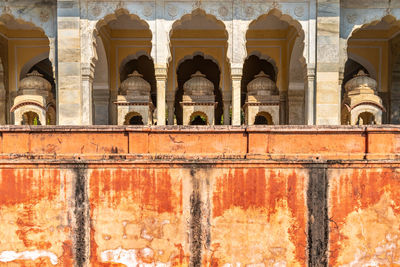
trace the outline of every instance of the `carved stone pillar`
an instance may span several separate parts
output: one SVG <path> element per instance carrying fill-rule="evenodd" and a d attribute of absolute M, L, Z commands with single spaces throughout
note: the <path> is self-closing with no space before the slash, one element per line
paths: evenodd
<path fill-rule="evenodd" d="M 231 69 L 232 77 L 232 125 L 241 125 L 241 90 L 242 68 L 233 68 Z"/>
<path fill-rule="evenodd" d="M 157 125 L 165 125 L 166 123 L 165 108 L 166 96 L 167 76 L 167 68 L 161 67 L 156 67 L 155 70 L 155 76 L 157 84 L 156 83 L 157 89 Z"/>
<path fill-rule="evenodd" d="M 309 68 L 308 67 L 306 76 L 307 78 L 307 84 L 305 100 L 305 115 L 306 125 L 314 125 L 315 123 L 315 69 L 313 68 Z"/>
<path fill-rule="evenodd" d="M 109 112 L 110 94 L 110 90 L 108 84 L 98 84 L 94 83 L 93 88 L 93 124 L 98 125 L 108 125 L 109 123 Z"/>
<path fill-rule="evenodd" d="M 317 0 L 316 50 L 316 70 L 315 111 L 315 123 L 318 125 L 340 125 L 340 89 L 338 83 L 339 78 L 340 54 L 341 45 L 340 44 L 340 19 L 331 19 L 341 17 L 341 0 Z M 329 16 L 321 15 L 327 12 L 329 9 Z"/>
<path fill-rule="evenodd" d="M 168 117 L 168 125 L 174 125 L 174 109 L 175 111 L 174 104 L 175 104 L 174 97 L 173 95 L 168 95 L 167 98 Z"/>
<path fill-rule="evenodd" d="M 57 70 L 58 74 L 57 87 L 57 123 L 61 125 L 72 125 L 89 124 L 92 116 L 84 113 L 82 105 L 87 101 L 89 87 L 82 89 L 83 78 L 82 71 L 82 54 L 81 38 L 80 1 L 76 0 L 66 1 L 57 0 L 57 5 L 57 61 Z M 85 101 L 81 98 L 85 96 Z M 86 118 L 82 119 L 84 115 Z"/>
<path fill-rule="evenodd" d="M 223 100 L 223 124 L 226 125 L 230 125 L 230 113 L 231 97 L 228 98 Z"/>
<path fill-rule="evenodd" d="M 82 98 L 82 115 L 81 113 L 82 119 L 82 125 L 92 125 L 93 123 L 93 101 L 92 97 L 93 93 L 94 68 L 94 65 L 91 63 L 82 68 L 82 92 L 81 90 Z"/>
<path fill-rule="evenodd" d="M 287 91 L 281 91 L 279 94 L 279 119 L 280 125 L 284 125 L 287 124 L 287 119 L 286 121 L 287 113 Z"/>
<path fill-rule="evenodd" d="M 6 94 L 4 82 L 4 73 L 2 63 L 0 59 L 0 125 L 2 125 L 6 124 L 6 113 L 7 115 L 6 108 L 7 105 L 6 100 Z"/>

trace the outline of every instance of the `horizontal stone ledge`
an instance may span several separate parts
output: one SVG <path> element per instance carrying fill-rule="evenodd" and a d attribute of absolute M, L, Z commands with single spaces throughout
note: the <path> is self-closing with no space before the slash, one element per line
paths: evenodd
<path fill-rule="evenodd" d="M 131 125 L 127 126 L 109 125 L 72 126 L 54 126 L 10 125 L 0 125 L 0 132 L 100 132 L 145 132 L 233 132 L 282 132 L 299 133 L 303 132 L 308 133 L 312 132 L 319 133 L 354 133 L 366 131 L 371 132 L 400 132 L 400 125 L 391 125 L 373 125 L 363 126 L 341 125 L 320 125 L 316 126 L 302 125 L 264 125 L 240 126 L 224 125 L 202 126 L 197 126 L 191 125 L 187 126 L 179 125 L 171 125 L 159 126 L 155 125 L 149 126 L 135 126 Z"/>
<path fill-rule="evenodd" d="M 23 155 L 35 158 L 39 155 L 51 158 L 57 158 L 61 155 L 83 155 L 98 158 L 126 157 L 125 155 L 130 155 L 136 158 L 146 158 L 150 160 L 154 158 L 208 158 L 212 159 L 223 158 L 287 160 L 316 160 L 320 159 L 333 160 L 395 159 L 399 159 L 400 151 L 400 126 L 388 126 L 243 126 L 153 126 L 149 127 L 117 126 L 55 126 L 51 127 L 5 126 L 0 126 L 0 153 L 3 158 L 14 158 Z"/>
<path fill-rule="evenodd" d="M 101 155 L 97 154 L 0 154 L 0 164 L 41 164 L 92 164 L 161 164 L 220 164 L 293 164 L 340 164 L 400 164 L 400 155 L 398 154 L 336 154 L 319 155 L 311 154 L 271 154 L 267 155 L 253 154 L 226 154 L 222 155 L 214 154 L 204 154 L 200 155 L 196 154 L 178 154 L 174 155 L 170 154 L 105 154 Z"/>

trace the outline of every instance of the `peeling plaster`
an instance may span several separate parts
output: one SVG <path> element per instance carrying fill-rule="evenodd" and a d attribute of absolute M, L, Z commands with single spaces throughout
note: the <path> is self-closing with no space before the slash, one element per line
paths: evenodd
<path fill-rule="evenodd" d="M 48 251 L 40 250 L 35 250 L 31 251 L 25 251 L 21 252 L 9 251 L 4 251 L 0 253 L 0 262 L 9 262 L 17 260 L 35 260 L 42 257 L 48 257 L 53 265 L 55 265 L 58 263 L 58 259 L 56 255 L 53 253 Z"/>
<path fill-rule="evenodd" d="M 113 250 L 108 250 L 101 252 L 101 261 L 106 262 L 118 263 L 123 264 L 128 267 L 167 267 L 171 266 L 171 263 L 165 263 L 159 262 L 147 263 L 141 261 L 143 260 L 138 259 L 138 254 L 142 254 L 140 255 L 145 258 L 151 257 L 152 259 L 154 252 L 151 248 L 144 248 L 139 251 L 134 249 L 126 250 L 120 247 Z"/>

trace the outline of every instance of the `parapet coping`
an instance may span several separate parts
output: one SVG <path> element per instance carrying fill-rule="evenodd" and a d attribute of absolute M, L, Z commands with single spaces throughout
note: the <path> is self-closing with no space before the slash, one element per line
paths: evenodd
<path fill-rule="evenodd" d="M 360 126 L 341 126 L 323 125 L 319 126 L 297 125 L 285 125 L 263 126 L 233 126 L 229 125 L 207 126 L 184 126 L 180 125 L 160 126 L 128 126 L 106 125 L 76 126 L 35 126 L 25 125 L 21 126 L 13 125 L 4 125 L 0 127 L 0 132 L 83 132 L 149 132 L 160 133 L 165 132 L 188 133 L 209 133 L 218 132 L 241 133 L 247 132 L 272 133 L 330 133 L 334 134 L 343 133 L 380 132 L 400 132 L 400 125 L 382 125 Z"/>

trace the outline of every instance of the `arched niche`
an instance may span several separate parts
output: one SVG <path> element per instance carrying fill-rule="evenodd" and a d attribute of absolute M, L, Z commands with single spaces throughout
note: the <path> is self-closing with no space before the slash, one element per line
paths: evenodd
<path fill-rule="evenodd" d="M 10 14 L 4 14 L 0 16 L 0 56 L 2 63 L 2 81 L 4 89 L 0 97 L 0 109 L 4 110 L 0 123 L 15 123 L 12 114 L 11 109 L 14 104 L 14 100 L 17 95 L 19 85 L 19 81 L 35 68 L 45 68 L 43 72 L 46 77 L 52 84 L 54 94 L 55 92 L 55 82 L 52 63 L 49 59 L 50 49 L 50 41 L 44 30 L 33 23 L 16 18 Z M 13 41 L 18 39 L 18 42 Z"/>
<path fill-rule="evenodd" d="M 219 67 L 214 61 L 210 59 L 205 59 L 203 56 L 199 55 L 195 56 L 191 59 L 184 60 L 178 67 L 176 75 L 177 75 L 177 83 L 178 89 L 175 95 L 174 108 L 175 106 L 175 115 L 176 121 L 178 125 L 183 125 L 183 113 L 181 105 L 182 97 L 184 92 L 183 87 L 184 83 L 190 79 L 192 74 L 198 71 L 205 75 L 207 79 L 213 83 L 214 87 L 214 94 L 217 105 L 215 109 L 215 124 L 217 125 L 221 124 L 221 120 L 223 112 L 222 93 L 220 88 L 219 88 L 221 72 Z"/>
<path fill-rule="evenodd" d="M 32 111 L 26 111 L 22 116 L 21 126 L 22 125 L 41 125 L 40 119 L 38 114 Z"/>
<path fill-rule="evenodd" d="M 306 61 L 303 55 L 305 43 L 304 38 L 305 34 L 300 22 L 276 9 L 272 9 L 267 13 L 260 16 L 249 24 L 246 34 L 246 48 L 248 57 L 252 55 L 268 55 L 270 63 L 275 62 L 275 69 L 280 71 L 276 73 L 275 80 L 280 93 L 281 100 L 280 111 L 280 123 L 284 124 L 296 122 L 296 124 L 302 124 L 305 122 L 304 101 L 305 90 L 307 85 L 305 75 L 307 67 L 305 63 Z"/>
<path fill-rule="evenodd" d="M 175 106 L 176 94 L 181 94 L 178 91 L 180 87 L 178 79 L 178 69 L 184 62 L 195 58 L 201 56 L 206 60 L 213 62 L 217 65 L 220 73 L 219 84 L 215 87 L 220 88 L 221 102 L 217 104 L 222 107 L 223 103 L 222 99 L 228 99 L 230 96 L 231 83 L 230 74 L 230 65 L 227 56 L 228 38 L 228 34 L 224 23 L 212 15 L 207 13 L 201 9 L 195 9 L 189 14 L 184 15 L 178 20 L 173 23 L 169 36 L 170 38 L 170 55 L 168 67 L 167 91 L 168 117 L 168 124 L 173 124 L 175 120 L 173 114 L 180 114 L 179 107 Z M 230 103 L 227 101 L 225 109 L 229 115 L 229 109 Z M 221 116 L 219 114 L 216 122 L 219 125 Z"/>
<path fill-rule="evenodd" d="M 131 112 L 126 115 L 124 125 L 144 125 L 143 120 L 143 118 L 141 114 L 137 112 Z"/>
<path fill-rule="evenodd" d="M 122 81 L 121 76 L 121 71 L 130 61 L 139 59 L 137 55 L 150 55 L 152 47 L 152 33 L 148 23 L 135 14 L 131 14 L 128 10 L 122 8 L 117 10 L 113 13 L 107 15 L 102 19 L 97 22 L 94 33 L 95 38 L 97 38 L 96 45 L 96 53 L 94 91 L 98 91 L 98 103 L 100 115 L 96 123 L 103 124 L 107 123 L 112 124 L 117 124 L 117 110 L 114 104 L 117 98 L 119 88 Z M 96 84 L 96 76 L 104 78 Z M 108 116 L 105 116 L 105 111 L 108 105 Z M 98 64 L 103 67 L 97 68 Z M 95 113 L 97 112 L 95 107 Z"/>
<path fill-rule="evenodd" d="M 357 123 L 357 125 L 367 125 L 376 124 L 375 119 L 375 117 L 373 113 L 367 111 L 363 111 L 365 112 L 361 112 L 358 116 Z"/>
<path fill-rule="evenodd" d="M 400 51 L 400 46 L 398 46 L 400 39 L 399 35 L 400 31 L 400 21 L 390 14 L 362 25 L 355 25 L 348 37 L 347 42 L 347 58 L 356 61 L 366 69 L 372 78 L 376 80 L 378 84 L 378 95 L 382 100 L 385 110 L 382 116 L 382 123 L 398 123 L 396 118 L 400 112 L 398 108 L 400 101 L 400 97 L 395 96 L 400 94 L 396 93 L 397 88 L 396 83 L 396 61 Z"/>
<path fill-rule="evenodd" d="M 259 112 L 255 117 L 254 125 L 274 125 L 274 123 L 271 114 L 270 114 L 267 112 Z"/>
<path fill-rule="evenodd" d="M 207 115 L 203 112 L 198 111 L 193 113 L 192 113 L 190 117 L 190 125 L 208 125 L 208 119 Z"/>

